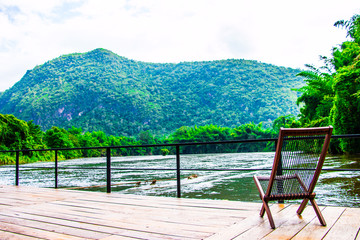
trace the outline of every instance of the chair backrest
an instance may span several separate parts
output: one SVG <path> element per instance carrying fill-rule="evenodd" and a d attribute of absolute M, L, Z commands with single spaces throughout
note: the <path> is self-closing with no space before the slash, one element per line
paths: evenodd
<path fill-rule="evenodd" d="M 329 127 L 307 128 L 281 128 L 279 134 L 273 166 L 266 194 L 268 196 L 272 194 L 287 194 L 308 193 L 312 193 L 314 189 L 323 165 L 330 141 L 333 128 L 330 125 Z"/>

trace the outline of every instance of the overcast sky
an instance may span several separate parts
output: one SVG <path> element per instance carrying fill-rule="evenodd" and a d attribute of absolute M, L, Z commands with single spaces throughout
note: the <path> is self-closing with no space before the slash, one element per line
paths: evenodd
<path fill-rule="evenodd" d="M 0 91 L 6 90 L 22 78 L 26 71 L 64 54 L 90 51 L 96 48 L 105 48 L 119 55 L 135 60 L 150 62 L 170 62 L 216 60 L 233 58 L 255 60 L 276 65 L 303 69 L 305 64 L 319 65 L 319 55 L 330 56 L 331 49 L 346 40 L 346 32 L 332 25 L 338 20 L 348 20 L 356 13 L 360 14 L 360 0 L 303 0 L 299 1 L 289 0 L 122 0 L 0 0 Z"/>

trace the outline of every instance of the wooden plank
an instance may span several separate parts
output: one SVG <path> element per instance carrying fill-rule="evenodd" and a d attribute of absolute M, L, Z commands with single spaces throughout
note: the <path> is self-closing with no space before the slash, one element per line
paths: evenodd
<path fill-rule="evenodd" d="M 41 198 L 45 197 L 48 198 L 59 198 L 63 199 L 68 198 L 72 198 L 86 195 L 90 196 L 92 195 L 96 196 L 100 192 L 96 192 L 74 191 L 67 191 L 62 189 L 44 188 L 40 188 L 29 186 L 2 186 L 2 188 L 0 188 L 0 193 L 9 194 L 14 194 L 14 196 L 21 195 L 31 194 L 31 195 L 40 197 Z M 102 193 L 105 194 L 107 193 Z"/>
<path fill-rule="evenodd" d="M 294 236 L 293 240 L 314 239 L 322 239 L 327 233 L 334 225 L 341 215 L 345 210 L 345 208 L 339 207 L 325 207 L 325 208 L 322 212 L 327 224 L 327 226 L 322 226 L 319 222 L 317 218 L 315 218 L 296 235 Z M 308 206 L 308 208 L 310 207 L 312 206 Z"/>
<path fill-rule="evenodd" d="M 123 236 L 113 235 L 112 236 L 101 239 L 102 240 L 124 240 L 139 239 L 137 238 L 127 237 Z"/>
<path fill-rule="evenodd" d="M 186 207 L 202 208 L 206 209 L 207 208 L 216 209 L 243 210 L 247 211 L 256 210 L 258 207 L 258 203 L 242 203 L 237 202 L 227 201 L 222 202 L 218 200 L 209 200 L 199 201 L 199 199 L 186 199 L 182 198 L 180 199 L 176 198 L 162 197 L 144 196 L 140 196 L 132 197 L 135 195 L 125 195 L 117 196 L 120 194 L 115 194 L 111 195 L 107 195 L 101 196 L 101 200 L 99 197 L 90 197 L 87 196 L 83 199 L 78 197 L 78 200 L 82 200 L 91 201 L 91 200 L 117 203 L 127 202 L 138 203 L 139 205 L 144 204 L 148 206 L 151 205 L 155 207 L 181 206 Z"/>
<path fill-rule="evenodd" d="M 20 234 L 9 232 L 4 231 L 0 230 L 0 239 L 5 240 L 11 239 L 12 240 L 39 240 L 39 238 L 36 238 L 27 236 Z"/>
<path fill-rule="evenodd" d="M 16 225 L 3 222 L 0 222 L 0 230 L 8 232 L 16 233 L 17 234 L 21 234 L 25 236 L 33 237 L 39 239 L 66 239 L 79 240 L 84 239 L 78 237 L 67 235 L 39 229 L 27 227 L 25 226 Z"/>
<path fill-rule="evenodd" d="M 82 206 L 86 206 L 90 208 L 100 208 L 100 206 L 114 206 L 114 207 L 118 206 L 122 206 L 122 205 L 131 207 L 149 209 L 169 209 L 167 210 L 177 209 L 182 211 L 191 210 L 199 212 L 206 214 L 207 213 L 211 214 L 216 212 L 216 214 L 220 214 L 229 216 L 229 213 L 232 213 L 233 216 L 237 217 L 242 214 L 247 212 L 233 209 L 206 208 L 194 207 L 188 207 L 181 205 L 163 205 L 155 204 L 151 202 L 141 202 L 125 200 L 113 201 L 103 201 L 99 200 L 99 201 L 95 200 L 75 199 L 70 200 L 58 202 L 60 204 L 65 204 L 77 206 L 81 205 Z"/>
<path fill-rule="evenodd" d="M 216 207 L 223 208 L 231 208 L 241 210 L 241 209 L 246 210 L 252 209 L 254 210 L 258 208 L 258 203 L 248 202 L 240 202 L 224 200 L 216 200 L 202 199 L 200 203 L 198 199 L 180 198 L 165 197 L 136 195 L 115 193 L 110 194 L 97 192 L 76 191 L 72 190 L 56 189 L 51 189 L 37 188 L 25 186 L 17 186 L 14 191 L 9 192 L 7 187 L 7 194 L 11 194 L 11 192 L 15 192 L 13 196 L 16 197 L 18 192 L 20 191 L 22 195 L 32 195 L 30 199 L 34 197 L 34 196 L 42 198 L 54 198 L 54 200 L 59 200 L 63 199 L 76 198 L 83 196 L 85 199 L 90 200 L 91 198 L 100 199 L 126 199 L 139 200 L 145 202 L 150 200 L 157 203 L 161 204 L 170 205 L 176 204 L 177 205 L 186 205 L 196 207 L 200 207 L 207 208 L 205 207 L 216 208 Z M 22 197 L 17 199 L 22 200 Z M 21 187 L 21 190 L 17 189 Z"/>
<path fill-rule="evenodd" d="M 266 235 L 266 239 L 273 240 L 287 239 L 291 238 L 297 234 L 299 232 L 307 225 L 316 218 L 316 214 L 313 209 L 312 206 L 307 206 L 303 212 L 302 215 L 298 215 L 295 210 L 294 213 L 290 214 L 284 219 L 285 221 L 281 224 L 273 231 L 270 233 Z M 324 207 L 320 207 L 320 211 L 324 209 Z"/>
<path fill-rule="evenodd" d="M 225 200 L 219 200 L 203 199 L 202 198 L 200 202 L 199 199 L 183 198 L 166 197 L 137 195 L 135 195 L 114 193 L 105 197 L 112 199 L 126 199 L 146 201 L 154 201 L 161 204 L 167 204 L 174 205 L 172 204 L 180 205 L 197 207 L 224 208 L 228 208 L 240 210 L 257 210 L 259 203 L 255 202 L 244 202 Z"/>
<path fill-rule="evenodd" d="M 25 199 L 29 199 L 29 201 L 24 201 L 24 199 L 19 200 L 18 199 L 14 199 L 9 197 L 5 198 L 1 198 L 1 203 L 7 205 L 7 207 L 18 206 L 31 205 L 44 202 L 44 201 L 35 202 L 30 199 L 32 198 L 25 198 Z"/>
<path fill-rule="evenodd" d="M 113 227 L 117 227 L 121 224 L 121 228 L 125 228 L 140 231 L 149 231 L 149 228 L 155 230 L 159 233 L 165 233 L 177 235 L 180 230 L 181 232 L 181 236 L 185 237 L 189 236 L 194 235 L 193 231 L 204 234 L 212 233 L 217 227 L 209 227 L 205 225 L 190 224 L 184 221 L 185 222 L 172 223 L 167 221 L 161 220 L 153 220 L 149 218 L 149 215 L 145 214 L 138 216 L 138 213 L 133 214 L 130 216 L 126 216 L 104 212 L 96 218 L 90 218 L 81 214 L 74 215 L 69 213 L 66 209 L 62 209 L 61 212 L 53 211 L 49 210 L 48 212 L 46 208 L 40 209 L 36 209 L 32 208 L 30 209 L 22 210 L 21 212 L 15 211 L 20 214 L 24 213 L 38 215 L 46 217 L 66 220 L 98 225 Z M 163 228 L 170 229 L 165 232 Z"/>
<path fill-rule="evenodd" d="M 360 209 L 358 208 L 346 208 L 346 209 L 342 214 L 335 224 L 326 235 L 323 239 L 355 239 L 357 236 L 359 231 L 360 219 Z"/>
<path fill-rule="evenodd" d="M 111 235 L 109 234 L 103 233 L 79 228 L 71 226 L 65 226 L 60 224 L 52 223 L 54 222 L 39 221 L 35 219 L 34 220 L 30 217 L 24 218 L 23 216 L 14 214 L 9 214 L 5 215 L 1 212 L 0 218 L 0 222 L 26 227 L 38 229 L 51 232 L 54 232 L 67 235 L 90 239 L 97 239 L 107 237 Z"/>
<path fill-rule="evenodd" d="M 110 194 L 103 193 L 102 196 L 106 196 L 107 198 L 111 198 L 116 199 L 114 198 L 127 199 L 134 199 L 146 201 L 151 200 L 155 200 L 159 202 L 163 202 L 165 203 L 170 200 L 172 200 L 172 202 L 192 204 L 199 204 L 199 199 L 183 198 L 170 197 L 158 196 L 135 195 L 133 194 L 124 194 L 116 192 L 114 192 Z M 220 200 L 202 199 L 202 202 L 206 205 L 211 204 L 221 206 L 225 206 L 229 205 L 231 206 L 248 205 L 246 204 L 256 206 L 257 204 L 258 203 L 246 202 L 242 202 L 226 200 Z M 70 192 L 73 190 L 67 190 L 66 191 Z M 76 191 L 79 192 L 81 191 Z"/>
<path fill-rule="evenodd" d="M 250 216 L 244 220 L 235 224 L 228 228 L 223 229 L 223 230 L 218 232 L 207 239 L 207 240 L 211 240 L 234 239 L 242 239 L 242 237 L 237 237 L 244 233 L 252 229 L 257 226 L 262 226 L 265 224 L 269 225 L 268 221 L 266 217 L 262 218 L 259 215 L 261 204 L 260 204 L 256 213 L 256 214 Z M 272 211 L 275 217 L 279 212 L 288 212 L 290 206 L 288 205 L 280 204 L 276 204 L 271 206 Z M 252 239 L 249 235 L 251 236 L 251 232 L 250 234 L 244 237 L 244 239 Z"/>
<path fill-rule="evenodd" d="M 74 217 L 68 218 L 59 218 L 59 216 L 49 216 L 55 213 L 50 213 L 42 215 L 16 212 L 17 213 L 0 213 L 0 221 L 11 221 L 6 218 L 16 217 L 19 222 L 18 224 L 32 224 L 28 227 L 35 227 L 39 225 L 46 230 L 50 230 L 61 233 L 93 239 L 103 238 L 113 234 L 134 237 L 144 238 L 148 239 L 159 238 L 159 236 L 166 239 L 194 239 L 198 234 L 198 237 L 204 235 L 204 233 L 198 232 L 192 232 L 186 233 L 185 231 L 179 232 L 175 231 L 172 229 L 165 229 L 160 225 L 153 225 L 149 224 L 145 225 L 138 224 L 130 225 L 123 222 L 103 221 L 98 220 L 94 222 L 90 219 L 84 222 L 85 219 L 78 219 Z"/>
<path fill-rule="evenodd" d="M 144 221 L 145 218 L 147 222 L 161 222 L 164 224 L 169 225 L 173 224 L 178 225 L 187 225 L 189 229 L 195 228 L 199 231 L 213 231 L 213 228 L 217 228 L 223 226 L 229 225 L 236 221 L 241 220 L 239 217 L 235 220 L 231 221 L 225 217 L 217 219 L 215 215 L 210 218 L 206 215 L 193 212 L 161 210 L 155 211 L 139 211 L 129 211 L 129 209 L 121 208 L 113 211 L 98 209 L 92 209 L 91 211 L 87 211 L 87 209 L 82 210 L 79 208 L 72 206 L 68 206 L 66 207 L 62 207 L 62 213 L 70 215 L 77 216 L 85 218 L 91 217 L 92 218 L 108 220 L 111 219 L 119 221 L 129 222 L 131 218 L 131 222 L 140 223 Z M 39 209 L 41 210 L 45 208 L 43 207 L 34 207 L 31 209 Z M 45 209 L 49 209 L 46 206 Z"/>
<path fill-rule="evenodd" d="M 33 200 L 34 193 L 27 193 L 26 199 L 31 199 L 25 203 L 26 204 L 31 204 L 52 201 L 56 200 L 71 199 L 77 199 L 86 201 L 90 201 L 92 199 L 98 199 L 98 201 L 104 201 L 104 199 L 108 199 L 113 202 L 120 201 L 127 201 L 129 200 L 137 202 L 140 204 L 145 203 L 149 206 L 151 202 L 153 207 L 159 207 L 163 208 L 166 206 L 177 206 L 179 205 L 196 208 L 208 208 L 231 209 L 240 213 L 246 214 L 247 213 L 239 210 L 251 211 L 255 209 L 257 203 L 239 203 L 231 201 L 224 201 L 224 202 L 217 200 L 206 200 L 200 203 L 197 201 L 195 201 L 199 199 L 181 199 L 165 197 L 153 197 L 153 196 L 141 198 L 145 196 L 138 196 L 119 194 L 115 194 L 97 193 L 97 195 L 92 194 L 88 194 L 88 192 L 70 191 L 58 189 L 54 193 L 50 193 L 47 191 L 44 192 L 50 196 L 42 196 L 36 201 Z M 18 206 L 24 205 L 23 199 L 19 198 L 18 197 L 16 192 L 11 199 L 17 198 L 20 200 L 15 203 L 15 201 L 10 201 L 13 205 Z M 31 191 L 35 191 L 38 189 L 26 188 L 26 190 Z M 40 193 L 36 193 L 35 196 L 40 194 L 44 191 L 40 191 Z"/>
<path fill-rule="evenodd" d="M 90 196 L 93 195 L 99 194 L 99 192 L 95 192 L 75 191 L 67 191 L 62 189 L 44 188 L 40 188 L 28 186 L 7 186 L 6 188 L 2 188 L 2 193 L 10 193 L 23 195 L 24 194 L 30 194 L 34 196 L 41 197 L 58 197 L 63 198 L 76 197 L 81 196 L 85 194 Z M 107 193 L 102 193 L 105 194 Z"/>
<path fill-rule="evenodd" d="M 21 193 L 15 192 L 7 192 L 9 193 L 4 193 L 2 194 L 6 194 L 6 199 L 11 199 L 15 201 L 21 202 L 21 204 L 34 203 L 42 202 L 47 201 L 52 201 L 68 199 L 70 197 L 60 196 L 58 194 L 44 193 L 30 193 L 26 192 L 19 194 Z M 24 201 L 24 197 L 28 200 L 29 201 Z"/>
<path fill-rule="evenodd" d="M 257 211 L 258 209 L 258 202 L 255 206 L 253 203 L 251 207 L 246 207 L 251 205 L 247 204 L 243 204 L 248 206 L 239 207 L 240 204 L 232 206 L 223 206 L 211 204 L 207 204 L 200 201 L 196 204 L 191 203 L 191 204 L 184 203 L 184 202 L 178 199 L 167 199 L 167 200 L 163 202 L 159 201 L 156 199 L 150 199 L 145 201 L 143 200 L 137 200 L 131 199 L 130 201 L 127 199 L 110 199 L 105 202 L 112 203 L 122 203 L 126 204 L 130 202 L 131 204 L 140 206 L 143 205 L 150 206 L 156 208 L 170 208 L 177 207 L 175 208 L 183 207 L 183 209 L 190 208 L 196 209 L 198 211 L 202 211 L 206 212 L 207 210 L 211 209 L 211 211 L 218 209 L 219 210 L 227 212 L 231 211 L 235 213 L 251 211 Z"/>
<path fill-rule="evenodd" d="M 265 214 L 264 219 L 264 221 L 257 225 L 252 227 L 238 235 L 234 240 L 238 240 L 242 239 L 246 240 L 251 239 L 261 239 L 268 235 L 269 234 L 275 230 L 270 227 L 270 226 L 269 222 L 266 216 Z M 294 216 L 298 207 L 298 205 L 287 205 L 289 206 L 277 212 L 273 209 L 278 205 L 275 205 L 271 207 L 271 209 L 276 227 L 280 228 L 278 227 L 285 223 L 290 216 Z M 281 208 L 282 204 L 279 204 L 278 207 Z"/>
<path fill-rule="evenodd" d="M 245 216 L 241 211 L 238 211 L 230 214 L 225 211 L 206 209 L 208 210 L 198 209 L 189 209 L 181 207 L 163 208 L 156 208 L 151 206 L 132 204 L 128 203 L 124 204 L 118 204 L 95 202 L 71 201 L 61 201 L 63 202 L 50 203 L 55 207 L 77 208 L 78 210 L 85 209 L 94 213 L 105 210 L 108 211 L 126 213 L 132 214 L 134 212 L 144 212 L 151 213 L 153 212 L 157 214 L 164 213 L 164 212 L 168 214 L 170 212 L 176 216 L 181 215 L 182 217 L 185 211 L 189 216 L 193 215 L 194 217 L 202 215 L 205 218 L 212 218 L 216 219 L 221 217 L 225 217 L 236 218 Z"/>
<path fill-rule="evenodd" d="M 103 211 L 105 209 L 110 210 L 117 212 L 121 211 L 123 213 L 126 211 L 131 213 L 135 211 L 140 213 L 139 209 L 145 212 L 149 213 L 154 212 L 155 214 L 159 214 L 162 212 L 171 212 L 174 216 L 181 215 L 185 212 L 190 215 L 194 215 L 194 217 L 201 216 L 208 219 L 216 221 L 220 218 L 225 217 L 230 221 L 234 221 L 231 219 L 236 219 L 248 216 L 248 212 L 245 212 L 237 210 L 224 210 L 212 209 L 194 208 L 178 207 L 172 206 L 174 207 L 155 207 L 151 204 L 147 205 L 141 204 L 133 204 L 128 202 L 116 203 L 93 202 L 85 201 L 72 200 L 68 201 L 57 202 L 56 204 L 63 207 L 68 206 L 91 209 L 92 211 L 99 210 Z"/>
<path fill-rule="evenodd" d="M 257 225 L 261 224 L 265 220 L 259 216 L 252 216 L 234 224 L 227 228 L 224 228 L 218 231 L 212 235 L 206 238 L 206 240 L 217 240 L 232 239 L 237 236 L 246 231 Z"/>

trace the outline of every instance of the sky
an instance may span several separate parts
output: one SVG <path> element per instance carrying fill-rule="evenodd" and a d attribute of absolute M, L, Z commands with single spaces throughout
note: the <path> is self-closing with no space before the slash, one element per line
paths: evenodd
<path fill-rule="evenodd" d="M 346 31 L 332 25 L 339 20 L 348 20 L 355 14 L 360 14 L 360 0 L 303 0 L 299 1 L 277 0 L 116 0 L 0 0 L 0 92 L 11 87 L 23 77 L 26 71 L 64 54 L 87 52 L 97 48 L 104 48 L 127 58 L 140 61 L 162 63 L 176 63 L 186 61 L 206 61 L 228 59 L 247 59 L 287 67 L 305 69 L 305 63 L 320 66 L 319 55 L 331 56 L 331 49 L 346 40 Z"/>

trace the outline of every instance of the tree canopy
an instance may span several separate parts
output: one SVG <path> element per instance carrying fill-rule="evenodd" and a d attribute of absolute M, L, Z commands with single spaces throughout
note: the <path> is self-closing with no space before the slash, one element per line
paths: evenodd
<path fill-rule="evenodd" d="M 303 71 L 297 75 L 305 77 L 306 86 L 297 90 L 303 93 L 298 99 L 297 104 L 303 104 L 300 110 L 300 116 L 299 120 L 302 126 L 317 126 L 334 125 L 334 134 L 349 134 L 360 133 L 360 97 L 360 15 L 355 15 L 348 21 L 343 20 L 337 21 L 334 25 L 337 27 L 344 27 L 347 31 L 347 35 L 349 39 L 333 49 L 331 58 L 323 57 L 324 62 L 324 66 L 317 68 L 310 66 L 308 71 Z M 360 147 L 360 141 L 356 140 L 340 139 L 340 146 L 342 151 L 351 153 L 359 151 Z"/>

